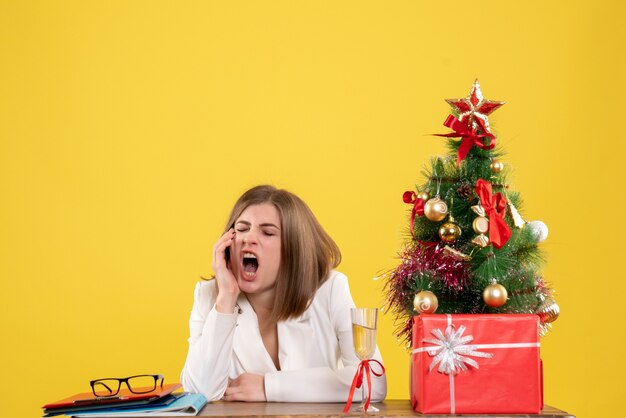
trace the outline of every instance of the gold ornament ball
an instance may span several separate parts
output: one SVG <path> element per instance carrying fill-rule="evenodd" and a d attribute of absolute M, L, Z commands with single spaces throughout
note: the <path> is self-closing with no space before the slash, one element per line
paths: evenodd
<path fill-rule="evenodd" d="M 493 173 L 500 173 L 503 169 L 504 168 L 504 164 L 501 162 L 497 160 L 493 160 L 490 165 L 490 168 Z"/>
<path fill-rule="evenodd" d="M 446 243 L 453 243 L 459 239 L 462 232 L 460 227 L 456 223 L 452 222 L 445 222 L 439 229 L 439 235 L 442 241 Z"/>
<path fill-rule="evenodd" d="M 483 294 L 483 299 L 486 305 L 493 307 L 499 307 L 505 304 L 507 300 L 508 296 L 507 291 L 505 287 L 501 285 L 496 283 L 492 283 L 485 288 Z"/>
<path fill-rule="evenodd" d="M 436 296 L 433 292 L 429 291 L 420 291 L 415 295 L 413 303 L 414 305 L 415 311 L 421 314 L 427 314 L 434 313 L 438 307 L 438 300 Z"/>
<path fill-rule="evenodd" d="M 560 313 L 560 309 L 554 300 L 550 298 L 546 298 L 542 303 L 539 308 L 537 314 L 542 322 L 546 323 L 550 323 L 556 320 Z"/>
<path fill-rule="evenodd" d="M 423 191 L 417 194 L 417 198 L 423 200 L 424 202 L 428 201 L 430 197 L 427 191 Z"/>
<path fill-rule="evenodd" d="M 446 216 L 448 212 L 448 208 L 446 202 L 439 198 L 438 196 L 427 201 L 424 206 L 424 214 L 430 221 L 437 222 L 442 221 Z"/>

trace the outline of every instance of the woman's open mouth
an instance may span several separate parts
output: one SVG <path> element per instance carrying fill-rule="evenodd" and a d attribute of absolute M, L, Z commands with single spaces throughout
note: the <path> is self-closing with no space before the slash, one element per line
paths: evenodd
<path fill-rule="evenodd" d="M 254 278 L 259 267 L 258 260 L 256 255 L 248 252 L 244 252 L 243 255 L 242 266 L 243 264 L 243 278 L 250 280 Z"/>

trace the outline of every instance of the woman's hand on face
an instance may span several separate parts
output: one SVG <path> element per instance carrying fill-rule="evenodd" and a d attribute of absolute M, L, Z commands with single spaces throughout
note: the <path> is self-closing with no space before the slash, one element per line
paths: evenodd
<path fill-rule="evenodd" d="M 264 385 L 264 376 L 250 373 L 244 373 L 235 379 L 230 381 L 222 399 L 228 401 L 266 402 L 266 397 Z"/>
<path fill-rule="evenodd" d="M 223 235 L 219 239 L 214 246 L 213 251 L 213 261 L 212 265 L 217 282 L 218 290 L 218 295 L 216 301 L 216 309 L 222 313 L 233 313 L 240 290 L 235 277 L 226 258 L 226 251 L 231 249 L 235 235 L 235 231 L 232 227 Z"/>

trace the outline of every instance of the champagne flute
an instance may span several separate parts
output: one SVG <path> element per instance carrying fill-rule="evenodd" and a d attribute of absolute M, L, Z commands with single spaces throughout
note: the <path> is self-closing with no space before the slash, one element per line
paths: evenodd
<path fill-rule="evenodd" d="M 377 318 L 378 308 L 351 308 L 351 316 L 353 335 L 353 343 L 356 355 L 361 360 L 368 360 L 372 358 L 376 349 L 376 340 Z M 361 388 L 362 392 L 362 404 L 358 406 L 352 411 L 366 412 L 365 405 L 367 399 L 366 390 L 367 380 L 364 376 Z M 368 410 L 376 412 L 379 409 L 370 404 Z"/>

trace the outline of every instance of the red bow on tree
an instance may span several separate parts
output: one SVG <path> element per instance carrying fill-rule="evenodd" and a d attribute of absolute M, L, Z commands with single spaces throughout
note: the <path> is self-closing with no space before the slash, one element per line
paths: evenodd
<path fill-rule="evenodd" d="M 418 198 L 416 193 L 412 191 L 406 191 L 403 195 L 403 202 L 409 204 L 413 204 L 410 222 L 410 226 L 411 234 L 414 235 L 413 230 L 414 226 L 415 215 L 422 216 L 424 213 L 424 203 L 425 203 L 423 199 Z"/>
<path fill-rule="evenodd" d="M 461 161 L 466 157 L 472 146 L 476 146 L 481 149 L 486 150 L 494 149 L 496 143 L 494 134 L 489 133 L 483 121 L 479 119 L 477 119 L 479 125 L 484 133 L 478 134 L 478 130 L 470 127 L 464 122 L 461 121 L 452 115 L 449 115 L 444 123 L 445 126 L 455 131 L 454 133 L 444 134 L 435 134 L 436 136 L 449 137 L 458 137 L 462 138 L 458 151 L 457 160 L 457 164 L 460 165 Z M 484 144 L 483 138 L 489 138 L 491 142 L 487 145 Z"/>
<path fill-rule="evenodd" d="M 361 387 L 363 383 L 364 374 L 367 380 L 367 386 L 368 392 L 367 399 L 364 406 L 364 412 L 367 412 L 370 404 L 371 396 L 371 374 L 380 377 L 385 373 L 385 368 L 378 360 L 372 359 L 367 360 L 362 360 L 359 364 L 349 392 L 349 395 L 345 406 L 343 412 L 348 414 L 354 395 L 355 389 Z M 382 372 L 378 373 L 371 368 L 369 362 L 376 362 L 380 367 Z"/>
<path fill-rule="evenodd" d="M 506 212 L 507 199 L 499 192 L 492 195 L 492 185 L 488 182 L 482 179 L 478 179 L 476 186 L 476 191 L 479 197 L 481 204 L 485 211 L 489 219 L 489 238 L 491 243 L 498 249 L 505 245 L 511 236 L 511 231 L 504 219 Z"/>

